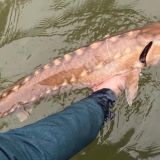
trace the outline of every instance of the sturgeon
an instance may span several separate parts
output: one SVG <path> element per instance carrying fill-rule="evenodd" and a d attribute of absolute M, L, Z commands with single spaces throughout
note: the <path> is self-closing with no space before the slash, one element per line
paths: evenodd
<path fill-rule="evenodd" d="M 127 100 L 130 105 L 135 97 L 138 89 L 139 74 L 142 68 L 158 64 L 160 60 L 160 23 L 154 23 L 144 27 L 129 31 L 125 33 L 119 34 L 112 36 L 107 36 L 101 40 L 95 42 L 90 45 L 80 48 L 70 53 L 65 54 L 63 58 L 57 58 L 52 61 L 36 71 L 2 92 L 0 98 L 0 117 L 4 117 L 14 112 L 17 112 L 17 116 L 19 117 L 20 121 L 27 119 L 32 108 L 32 104 L 39 101 L 48 95 L 53 95 L 57 93 L 60 89 L 64 90 L 72 87 L 78 88 L 85 87 L 92 87 L 97 85 L 114 76 L 123 74 L 128 73 L 127 86 L 126 84 L 125 91 Z M 137 69 L 139 70 L 138 74 L 134 76 L 130 74 L 133 69 Z"/>

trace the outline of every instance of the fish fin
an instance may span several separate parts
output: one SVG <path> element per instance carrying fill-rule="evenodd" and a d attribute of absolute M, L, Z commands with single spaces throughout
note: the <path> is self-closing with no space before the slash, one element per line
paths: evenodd
<path fill-rule="evenodd" d="M 29 112 L 24 110 L 25 109 L 21 109 L 16 112 L 16 117 L 20 120 L 18 121 L 22 122 L 28 119 L 29 116 Z"/>
<path fill-rule="evenodd" d="M 27 114 L 31 114 L 32 110 L 32 107 L 28 107 L 30 108 L 24 109 L 29 113 Z"/>
<path fill-rule="evenodd" d="M 132 72 L 128 74 L 126 78 L 127 78 L 127 82 L 125 88 L 125 93 L 127 101 L 129 105 L 130 106 L 131 106 L 133 101 L 137 94 L 138 88 L 138 86 L 139 78 L 141 70 L 139 69 L 138 69 L 134 72 Z"/>

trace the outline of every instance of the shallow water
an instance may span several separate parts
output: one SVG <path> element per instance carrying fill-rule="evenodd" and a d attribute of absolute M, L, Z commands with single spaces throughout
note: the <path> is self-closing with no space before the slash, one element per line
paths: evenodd
<path fill-rule="evenodd" d="M 61 56 L 65 53 L 90 43 L 105 36 L 105 35 L 138 27 L 154 21 L 159 21 L 160 14 L 159 10 L 160 4 L 159 0 L 152 1 L 148 0 L 75 0 L 25 0 L 0 0 L 0 85 L 0 89 L 6 88 L 17 80 L 34 71 L 37 66 L 47 63 L 54 57 Z M 159 95 L 160 97 L 160 73 L 159 66 L 152 68 L 148 68 L 144 70 L 140 81 L 138 94 L 131 108 L 127 104 L 124 95 L 119 98 L 115 107 L 115 115 L 114 119 L 106 124 L 96 140 L 73 158 L 71 160 L 95 160 L 99 159 L 120 160 L 160 160 L 160 130 L 158 125 L 160 120 L 160 110 L 159 106 L 160 102 Z M 35 106 L 33 111 L 29 119 L 23 123 L 18 122 L 14 115 L 8 117 L 0 120 L 0 130 L 2 131 L 26 125 L 52 113 L 59 111 L 69 104 L 74 102 L 88 95 L 88 90 L 85 89 L 59 95 L 52 99 L 47 99 Z"/>

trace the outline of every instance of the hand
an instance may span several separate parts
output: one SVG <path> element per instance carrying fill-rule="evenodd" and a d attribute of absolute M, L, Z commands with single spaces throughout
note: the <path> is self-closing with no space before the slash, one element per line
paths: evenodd
<path fill-rule="evenodd" d="M 111 78 L 110 78 L 98 85 L 93 87 L 93 89 L 92 87 L 93 91 L 95 91 L 99 90 L 103 88 L 107 88 L 112 90 L 117 96 L 125 89 L 125 77 L 120 75 L 116 75 L 118 76 L 115 76 Z"/>
<path fill-rule="evenodd" d="M 121 94 L 124 89 L 125 91 L 126 85 L 128 78 L 130 78 L 130 75 L 135 76 L 133 75 L 137 76 L 137 73 L 139 76 L 140 71 L 137 69 L 133 69 L 133 70 L 127 73 L 122 74 L 118 75 L 115 76 L 108 79 L 100 84 L 96 86 L 92 87 L 93 91 L 95 91 L 99 90 L 103 88 L 107 88 L 110 89 L 115 92 L 116 96 L 120 95 Z"/>

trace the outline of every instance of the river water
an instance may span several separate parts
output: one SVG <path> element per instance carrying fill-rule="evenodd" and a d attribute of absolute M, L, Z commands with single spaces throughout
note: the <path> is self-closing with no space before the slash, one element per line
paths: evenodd
<path fill-rule="evenodd" d="M 102 38 L 108 34 L 115 34 L 116 32 L 125 31 L 141 26 L 151 22 L 159 21 L 160 17 L 159 11 L 160 5 L 160 0 L 72 0 L 0 0 L 0 90 L 4 89 L 19 79 L 33 72 L 39 66 L 47 63 L 55 57 L 60 56 L 68 52 Z M 137 97 L 131 107 L 127 105 L 124 94 L 119 98 L 115 106 L 115 117 L 105 125 L 95 141 L 72 158 L 72 160 L 95 160 L 99 159 L 110 160 L 160 160 L 160 131 L 159 127 L 160 117 L 160 73 L 159 66 L 143 70 L 139 85 L 139 89 Z M 2 131 L 26 125 L 36 121 L 50 114 L 60 111 L 68 105 L 88 95 L 89 93 L 88 89 L 84 89 L 58 95 L 51 99 L 46 99 L 39 104 L 35 105 L 32 113 L 28 120 L 22 123 L 18 122 L 17 118 L 13 115 L 0 120 L 0 130 Z"/>

